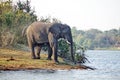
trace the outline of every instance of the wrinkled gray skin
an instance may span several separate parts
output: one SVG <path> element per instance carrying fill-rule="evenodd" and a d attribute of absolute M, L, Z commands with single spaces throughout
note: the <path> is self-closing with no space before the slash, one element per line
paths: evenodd
<path fill-rule="evenodd" d="M 30 46 L 31 51 L 31 55 L 33 59 L 39 59 L 40 57 L 40 52 L 43 45 L 44 44 L 46 44 L 48 47 L 48 58 L 46 59 L 51 60 L 52 53 L 53 55 L 54 53 L 54 58 L 55 62 L 59 63 L 58 58 L 57 52 L 58 48 L 58 40 L 59 38 L 63 38 L 67 40 L 70 44 L 71 48 L 71 56 L 73 61 L 74 61 L 73 48 L 73 42 L 71 32 L 71 30 L 69 26 L 65 24 L 57 23 L 47 23 L 39 22 L 35 22 L 33 23 L 29 26 L 26 28 L 26 32 L 29 48 Z M 36 50 L 36 55 L 35 52 L 35 48 Z"/>

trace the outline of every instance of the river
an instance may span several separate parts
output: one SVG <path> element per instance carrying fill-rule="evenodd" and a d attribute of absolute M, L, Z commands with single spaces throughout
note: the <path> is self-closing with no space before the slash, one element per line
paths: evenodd
<path fill-rule="evenodd" d="M 95 70 L 59 70 L 55 71 L 49 70 L 28 70 L 22 71 L 24 70 L 16 71 L 0 71 L 0 80 L 120 80 L 120 51 L 116 51 L 102 50 L 89 50 L 86 52 L 86 56 L 87 55 L 90 62 L 91 63 L 88 63 L 84 64 L 95 68 L 97 69 Z"/>

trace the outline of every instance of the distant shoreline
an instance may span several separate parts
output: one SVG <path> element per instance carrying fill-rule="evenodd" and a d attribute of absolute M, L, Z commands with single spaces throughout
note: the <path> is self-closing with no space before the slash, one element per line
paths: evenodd
<path fill-rule="evenodd" d="M 120 51 L 120 48 L 97 48 L 95 49 L 92 50 L 116 50 Z"/>

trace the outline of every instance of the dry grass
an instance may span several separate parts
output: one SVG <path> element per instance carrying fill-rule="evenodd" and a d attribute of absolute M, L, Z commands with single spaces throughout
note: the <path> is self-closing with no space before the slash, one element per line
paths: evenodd
<path fill-rule="evenodd" d="M 60 69 L 82 69 L 85 67 L 81 66 L 73 66 L 65 64 L 62 60 L 63 59 L 59 59 L 61 63 L 59 64 L 55 64 L 53 60 L 51 61 L 46 60 L 47 56 L 47 54 L 41 54 L 41 59 L 37 60 L 39 59 L 34 60 L 30 58 L 30 53 L 25 51 L 14 50 L 10 49 L 6 49 L 0 48 L 0 70 L 13 70 L 28 69 L 55 69 L 53 70 Z"/>

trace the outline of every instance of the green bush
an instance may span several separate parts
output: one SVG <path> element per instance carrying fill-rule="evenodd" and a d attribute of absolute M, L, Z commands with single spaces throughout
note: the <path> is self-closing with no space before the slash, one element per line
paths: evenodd
<path fill-rule="evenodd" d="M 4 47 L 12 46 L 18 44 L 27 44 L 26 38 L 24 37 L 22 37 L 22 31 L 24 27 L 28 25 L 37 20 L 37 16 L 34 13 L 35 11 L 31 9 L 30 2 L 28 0 L 25 2 L 18 1 L 17 3 L 18 4 L 14 6 L 13 7 L 12 2 L 11 0 L 6 0 L 8 1 L 1 1 L 0 6 L 0 48 L 1 46 Z M 22 7 L 24 6 L 24 8 L 20 8 Z M 23 6 L 20 6 L 21 5 Z"/>
<path fill-rule="evenodd" d="M 59 57 L 62 57 L 64 61 L 71 61 L 71 56 L 69 48 L 70 47 L 65 40 L 61 39 L 60 38 L 58 45 L 58 53 Z M 89 62 L 85 54 L 86 49 L 82 47 L 78 47 L 77 45 L 77 48 L 75 42 L 73 46 L 74 53 L 74 57 L 76 62 L 80 64 L 82 64 L 86 62 L 87 60 Z"/>
<path fill-rule="evenodd" d="M 71 57 L 67 57 L 70 56 L 69 51 L 69 46 L 66 42 L 65 40 L 61 39 L 58 41 L 58 54 L 60 57 L 69 59 Z"/>
<path fill-rule="evenodd" d="M 79 47 L 75 54 L 75 58 L 76 62 L 82 64 L 88 61 L 89 63 L 89 60 L 88 60 L 86 55 L 85 54 L 86 49 L 82 47 Z"/>

